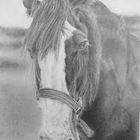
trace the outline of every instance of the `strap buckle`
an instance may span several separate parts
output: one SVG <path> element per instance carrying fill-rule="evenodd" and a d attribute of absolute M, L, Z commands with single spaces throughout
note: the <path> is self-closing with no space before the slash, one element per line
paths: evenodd
<path fill-rule="evenodd" d="M 75 111 L 75 112 L 78 116 L 82 110 L 82 108 L 80 104 L 79 105 L 79 101 L 78 103 L 77 101 L 78 107 Z"/>
<path fill-rule="evenodd" d="M 36 98 L 38 102 L 40 98 L 39 92 L 40 91 L 36 90 Z"/>

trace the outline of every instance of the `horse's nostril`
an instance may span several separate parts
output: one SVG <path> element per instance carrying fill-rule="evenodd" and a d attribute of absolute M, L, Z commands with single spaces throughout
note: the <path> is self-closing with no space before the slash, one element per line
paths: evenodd
<path fill-rule="evenodd" d="M 40 140 L 44 140 L 44 137 L 42 136 L 40 136 Z"/>
<path fill-rule="evenodd" d="M 66 140 L 73 140 L 75 139 L 68 137 L 70 138 L 66 138 Z"/>

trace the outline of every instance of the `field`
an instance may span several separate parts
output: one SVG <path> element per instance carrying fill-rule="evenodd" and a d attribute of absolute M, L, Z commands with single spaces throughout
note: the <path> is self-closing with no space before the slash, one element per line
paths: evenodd
<path fill-rule="evenodd" d="M 21 29 L 8 29 L 4 30 L 3 28 L 0 28 L 0 140 L 37 140 L 38 128 L 39 125 L 40 127 L 40 112 L 36 102 L 35 91 L 33 80 L 33 74 L 31 69 L 31 65 L 29 57 L 27 57 L 27 55 L 23 53 L 22 44 L 24 37 L 24 33 L 25 31 Z"/>

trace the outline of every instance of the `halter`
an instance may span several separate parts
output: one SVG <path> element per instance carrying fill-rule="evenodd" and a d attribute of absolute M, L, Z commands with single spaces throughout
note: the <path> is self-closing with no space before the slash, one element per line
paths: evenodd
<path fill-rule="evenodd" d="M 86 134 L 87 137 L 91 137 L 93 134 L 94 133 L 92 129 L 91 131 L 91 127 L 90 129 L 89 127 L 80 117 L 80 113 L 82 110 L 82 108 L 79 103 L 72 98 L 72 97 L 65 93 L 60 91 L 48 88 L 42 88 L 38 90 L 37 93 L 37 100 L 39 100 L 39 98 L 48 98 L 54 100 L 56 100 L 65 104 L 73 110 L 76 117 L 73 118 L 77 119 L 73 121 L 76 122 L 76 125 L 80 126 L 85 134 Z"/>
<path fill-rule="evenodd" d="M 73 114 L 74 116 L 72 122 L 73 122 L 75 126 L 79 126 L 85 134 L 88 137 L 92 137 L 92 136 L 94 133 L 94 131 L 87 125 L 85 121 L 80 118 L 81 116 L 82 111 L 83 113 L 83 109 L 79 102 L 79 99 L 77 100 L 71 96 L 73 94 L 68 95 L 67 93 L 57 90 L 56 90 L 49 88 L 41 88 L 41 84 L 40 86 L 41 81 L 40 74 L 40 70 L 39 66 L 38 61 L 39 60 L 35 59 L 36 69 L 35 74 L 36 72 L 36 83 L 37 87 L 36 96 L 38 101 L 41 98 L 48 98 L 54 100 L 56 100 L 66 105 L 73 110 Z M 83 45 L 87 45 L 87 41 L 84 42 L 86 43 L 82 42 L 81 44 Z"/>

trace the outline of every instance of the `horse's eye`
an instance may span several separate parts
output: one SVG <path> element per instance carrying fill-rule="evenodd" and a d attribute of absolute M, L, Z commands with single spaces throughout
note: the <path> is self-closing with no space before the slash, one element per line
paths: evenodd
<path fill-rule="evenodd" d="M 89 44 L 88 40 L 84 40 L 86 41 L 81 42 L 79 46 L 81 50 L 82 49 L 83 51 L 83 49 L 87 49 L 89 45 Z"/>

